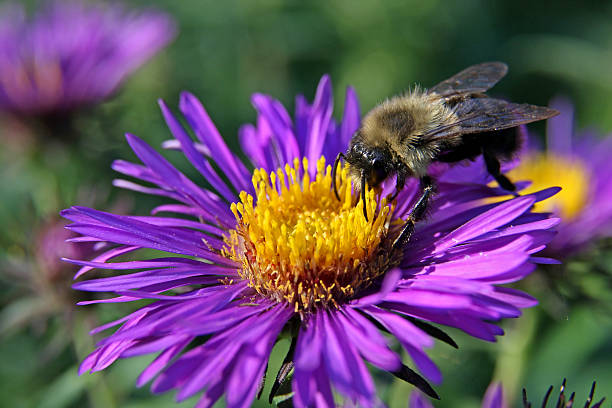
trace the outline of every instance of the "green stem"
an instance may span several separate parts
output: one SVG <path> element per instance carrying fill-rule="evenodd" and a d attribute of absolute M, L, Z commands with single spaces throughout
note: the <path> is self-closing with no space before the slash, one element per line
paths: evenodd
<path fill-rule="evenodd" d="M 530 345 L 536 331 L 538 319 L 538 314 L 537 310 L 532 308 L 524 310 L 524 315 L 516 320 L 512 321 L 513 325 L 507 328 L 507 332 L 500 340 L 497 348 L 498 352 L 494 374 L 494 381 L 502 381 L 504 390 L 504 397 L 509 406 L 514 406 L 515 401 L 521 394 L 524 373 Z"/>

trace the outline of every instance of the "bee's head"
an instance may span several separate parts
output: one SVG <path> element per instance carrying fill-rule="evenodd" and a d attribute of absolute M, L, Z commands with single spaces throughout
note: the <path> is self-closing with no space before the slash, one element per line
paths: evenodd
<path fill-rule="evenodd" d="M 349 173 L 355 184 L 361 188 L 362 181 L 366 181 L 370 187 L 377 187 L 388 177 L 394 172 L 393 159 L 392 155 L 388 147 L 380 146 L 369 146 L 358 138 L 354 138 L 346 155 L 346 161 L 350 164 Z"/>

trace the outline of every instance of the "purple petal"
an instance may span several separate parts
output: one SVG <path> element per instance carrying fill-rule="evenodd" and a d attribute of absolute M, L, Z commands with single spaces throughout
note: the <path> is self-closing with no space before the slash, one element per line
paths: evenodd
<path fill-rule="evenodd" d="M 292 127 L 291 119 L 281 103 L 266 95 L 260 94 L 254 94 L 252 97 L 252 102 L 259 114 L 260 120 L 263 120 L 271 130 L 272 149 L 277 149 L 276 153 L 278 157 L 277 167 L 280 167 L 287 163 L 292 163 L 293 159 L 301 157 L 298 145 Z M 269 168 L 268 171 L 275 170 L 275 168 Z M 261 122 L 257 122 L 259 128 Z"/>
<path fill-rule="evenodd" d="M 535 203 L 536 198 L 532 196 L 522 196 L 503 203 L 487 211 L 464 224 L 436 242 L 432 255 L 442 252 L 447 249 L 488 232 L 494 229 L 507 224 L 529 209 Z"/>
<path fill-rule="evenodd" d="M 156 375 L 164 369 L 168 364 L 175 357 L 194 339 L 190 337 L 184 337 L 183 341 L 179 342 L 163 351 L 160 355 L 143 370 L 137 380 L 137 387 L 141 387 L 152 379 Z"/>
<path fill-rule="evenodd" d="M 199 257 L 230 266 L 235 266 L 233 262 L 224 257 L 210 251 L 201 238 L 186 231 L 174 230 L 170 235 L 167 228 L 160 227 L 140 221 L 135 220 L 129 217 L 116 215 L 82 207 L 72 207 L 71 209 L 62 211 L 62 216 L 74 220 L 81 220 L 92 224 L 72 224 L 66 228 L 82 234 L 124 245 L 146 247 L 163 251 Z"/>
<path fill-rule="evenodd" d="M 348 397 L 355 396 L 366 401 L 372 401 L 375 392 L 373 381 L 365 365 L 352 344 L 348 342 L 346 334 L 338 324 L 335 315 L 329 315 L 325 312 L 321 312 L 322 318 L 319 322 L 321 333 L 325 333 L 325 340 L 323 344 L 323 354 L 325 365 L 332 381 L 339 391 Z"/>
<path fill-rule="evenodd" d="M 562 262 L 558 260 L 552 258 L 544 257 L 539 257 L 531 256 L 530 259 L 531 262 L 539 264 L 548 264 L 557 265 L 562 264 Z"/>
<path fill-rule="evenodd" d="M 408 407 L 411 408 L 433 408 L 433 406 L 425 395 L 415 389 L 411 392 Z"/>
<path fill-rule="evenodd" d="M 97 263 L 101 264 L 118 256 L 140 249 L 140 246 L 121 246 L 107 251 L 96 257 L 90 262 Z M 90 266 L 83 266 L 75 275 L 73 279 L 77 279 L 85 273 L 95 268 L 96 267 Z M 66 261 L 72 262 L 72 260 L 68 260 Z"/>
<path fill-rule="evenodd" d="M 306 371 L 296 368 L 292 382 L 292 389 L 294 393 L 293 400 L 294 405 L 299 408 L 307 408 L 312 406 L 315 398 L 315 394 L 317 391 L 317 386 L 315 377 L 315 373 L 321 372 L 325 373 L 325 370 L 317 366 L 315 371 Z"/>
<path fill-rule="evenodd" d="M 154 215 L 161 212 L 170 212 L 190 215 L 196 217 L 201 217 L 199 218 L 206 217 L 207 213 L 196 207 L 187 206 L 178 204 L 168 204 L 164 205 L 161 205 L 154 208 L 150 213 Z"/>
<path fill-rule="evenodd" d="M 226 235 L 227 231 L 221 228 L 198 221 L 194 221 L 177 218 L 152 216 L 132 216 L 131 219 L 139 220 L 150 224 L 167 227 L 181 227 L 205 231 L 205 232 L 217 235 L 219 237 L 223 237 Z"/>
<path fill-rule="evenodd" d="M 421 267 L 406 269 L 406 272 L 410 274 L 424 273 L 439 276 L 447 276 L 460 277 L 466 279 L 483 279 L 502 274 L 515 268 L 526 262 L 530 256 L 526 253 L 517 251 L 506 253 L 483 252 L 462 258 L 446 262 L 437 262 L 430 265 L 425 265 Z"/>
<path fill-rule="evenodd" d="M 224 369 L 234 359 L 227 356 L 236 357 L 236 364 L 240 365 L 245 362 L 236 354 L 242 346 L 252 350 L 262 347 L 260 361 L 265 362 L 275 339 L 291 314 L 287 308 L 278 307 L 270 311 L 244 321 L 230 330 L 221 333 L 218 337 L 214 337 L 199 348 L 203 349 L 216 350 L 186 382 L 181 388 L 177 396 L 177 400 L 182 400 L 194 394 L 204 387 L 214 375 Z M 230 405 L 239 404 L 240 400 L 245 399 L 251 401 L 259 381 L 252 381 L 247 388 L 241 383 L 242 387 L 236 397 L 238 401 L 232 400 Z M 252 366 L 248 372 L 252 376 L 258 374 L 262 370 L 252 370 Z"/>
<path fill-rule="evenodd" d="M 166 258 L 161 258 L 139 261 L 113 262 L 98 262 L 99 257 L 91 261 L 76 260 L 70 259 L 62 259 L 64 260 L 79 265 L 85 265 L 94 268 L 100 268 L 118 270 L 166 267 L 174 267 L 183 266 L 200 267 L 204 269 L 215 266 L 188 258 L 172 257 L 168 257 Z M 121 247 L 121 249 L 125 249 L 127 247 Z"/>
<path fill-rule="evenodd" d="M 210 199 L 209 195 L 203 193 L 202 189 L 196 185 L 180 172 L 158 153 L 142 140 L 131 134 L 127 134 L 126 138 L 136 155 L 162 180 L 168 185 L 172 186 L 175 191 L 183 196 L 193 200 L 193 202 L 198 204 L 202 209 L 210 214 L 212 219 L 218 217 L 222 219 L 227 218 L 233 221 L 233 217 L 229 216 L 227 206 L 222 206 L 217 202 Z M 232 225 L 232 221 L 225 224 Z"/>
<path fill-rule="evenodd" d="M 371 306 L 364 309 L 364 311 L 381 323 L 386 328 L 401 342 L 403 347 L 407 350 L 413 360 L 421 372 L 432 381 L 437 383 L 441 382 L 442 377 L 440 372 L 433 362 L 426 356 L 422 349 L 424 347 L 433 347 L 433 339 L 419 329 L 407 320 L 396 314 L 377 308 Z"/>
<path fill-rule="evenodd" d="M 390 293 L 384 300 L 387 302 L 401 303 L 413 307 L 420 307 L 430 309 L 444 310 L 470 307 L 471 303 L 469 299 L 462 295 L 434 293 L 424 291 L 410 290 L 400 290 Z"/>
<path fill-rule="evenodd" d="M 249 191 L 251 174 L 247 170 L 242 163 L 229 149 L 202 105 L 196 97 L 187 92 L 182 92 L 180 99 L 179 107 L 198 138 L 211 152 L 215 152 L 215 161 L 220 168 L 227 176 L 238 191 L 244 190 Z"/>
<path fill-rule="evenodd" d="M 398 282 L 402 275 L 402 271 L 398 268 L 395 268 L 385 273 L 383 282 L 379 291 L 371 295 L 365 296 L 358 299 L 350 302 L 351 306 L 361 307 L 378 303 L 383 299 L 396 288 Z"/>
<path fill-rule="evenodd" d="M 242 355 L 236 358 L 237 362 L 228 381 L 228 385 L 226 391 L 226 396 L 228 407 L 246 407 L 250 406 L 262 378 L 265 373 L 270 352 L 280 331 L 286 322 L 288 316 L 285 312 L 284 317 L 275 322 L 277 315 L 269 319 L 274 323 L 265 331 L 263 335 L 255 339 L 253 343 L 243 347 L 243 351 Z"/>
<path fill-rule="evenodd" d="M 318 335 L 317 327 L 319 326 L 318 320 L 320 320 L 319 314 L 312 314 L 310 318 L 301 325 L 295 355 L 295 364 L 297 369 L 304 371 L 312 371 L 319 366 L 322 343 L 322 339 L 320 335 Z"/>
<path fill-rule="evenodd" d="M 182 146 L 179 140 L 173 139 L 169 139 L 162 142 L 161 147 L 164 149 L 182 151 Z M 207 157 L 211 157 L 212 155 L 211 151 L 204 144 L 193 141 L 193 146 L 198 152 Z"/>
<path fill-rule="evenodd" d="M 333 105 L 330 76 L 326 75 L 321 79 L 317 89 L 308 126 L 305 155 L 309 160 L 311 174 L 316 170 L 316 162 L 322 154 L 324 144 L 327 134 L 327 128 L 329 125 L 333 108 Z"/>
<path fill-rule="evenodd" d="M 147 312 L 145 315 L 135 315 L 134 321 L 137 318 L 140 324 L 132 328 L 123 326 L 119 331 L 101 341 L 100 344 L 104 345 L 125 340 L 142 338 L 149 336 L 153 336 L 160 331 L 163 333 L 169 332 L 171 328 L 177 333 L 183 328 L 188 327 L 190 322 L 194 322 L 194 316 L 222 309 L 244 290 L 245 284 L 236 284 L 229 286 L 223 286 L 211 287 L 199 290 L 200 297 L 189 301 L 171 302 L 159 302 L 155 303 L 156 307 Z"/>
<path fill-rule="evenodd" d="M 315 408 L 331 408 L 335 407 L 334 398 L 331 388 L 331 383 L 327 374 L 324 370 L 318 370 L 314 372 L 315 387 L 316 391 L 314 398 Z"/>
<path fill-rule="evenodd" d="M 482 402 L 482 408 L 505 408 L 506 406 L 503 397 L 503 389 L 501 383 L 492 383 L 488 387 Z"/>
<path fill-rule="evenodd" d="M 349 143 L 353 135 L 359 128 L 361 120 L 359 102 L 354 88 L 349 86 L 346 91 L 345 103 L 342 122 L 341 122 L 339 138 L 343 146 L 348 146 Z"/>
<path fill-rule="evenodd" d="M 183 344 L 187 339 L 191 339 L 192 337 L 181 335 L 168 335 L 163 337 L 155 339 L 146 339 L 136 344 L 121 354 L 122 358 L 130 357 L 153 353 L 172 347 L 178 344 Z"/>
<path fill-rule="evenodd" d="M 572 138 L 574 130 L 574 109 L 572 104 L 568 98 L 558 97 L 552 100 L 549 105 L 552 109 L 557 109 L 560 113 L 559 115 L 549 119 L 547 122 L 547 150 L 559 155 L 568 156 L 572 154 Z"/>
<path fill-rule="evenodd" d="M 494 326 L 486 323 L 477 318 L 472 317 L 469 313 L 461 310 L 454 311 L 451 315 L 447 310 L 428 309 L 421 307 L 413 307 L 397 303 L 386 303 L 382 305 L 388 309 L 399 313 L 406 314 L 413 317 L 447 326 L 455 327 L 475 337 L 488 341 L 495 341 L 495 334 L 499 331 Z"/>
<path fill-rule="evenodd" d="M 339 324 L 347 334 L 350 341 L 364 358 L 374 365 L 386 371 L 397 371 L 401 366 L 401 360 L 398 355 L 389 349 L 383 336 L 379 334 L 375 327 L 365 319 L 358 322 L 352 317 L 358 313 L 353 311 L 351 314 L 346 312 L 337 314 Z M 367 324 L 366 328 L 362 327 Z"/>
<path fill-rule="evenodd" d="M 93 335 L 124 322 L 132 319 L 136 319 L 157 308 L 156 305 L 149 305 L 141 308 L 132 313 L 125 316 L 124 317 L 97 327 L 93 329 L 88 333 L 91 335 Z"/>
<path fill-rule="evenodd" d="M 349 367 L 349 363 L 342 348 L 341 339 L 344 333 L 339 333 L 331 323 L 326 311 L 319 312 L 320 318 L 317 322 L 318 324 L 318 335 L 324 338 L 322 349 L 326 368 L 329 373 L 330 377 L 333 382 L 341 391 L 350 392 L 352 383 L 352 378 L 353 374 Z"/>
<path fill-rule="evenodd" d="M 239 128 L 239 142 L 242 149 L 246 156 L 250 159 L 255 168 L 265 168 L 267 169 L 272 168 L 272 164 L 268 162 L 267 158 L 261 145 L 265 145 L 265 141 L 258 137 L 256 128 L 251 124 L 245 124 Z"/>
<path fill-rule="evenodd" d="M 532 263 L 525 263 L 519 267 L 505 273 L 489 277 L 490 278 L 479 278 L 478 281 L 493 284 L 502 284 L 511 283 L 517 281 L 526 277 L 536 269 L 536 265 Z"/>
<path fill-rule="evenodd" d="M 121 179 L 116 179 L 112 181 L 112 185 L 116 187 L 141 193 L 149 195 L 155 195 L 163 197 L 167 197 L 179 201 L 184 201 L 184 199 L 181 195 L 174 192 L 158 188 L 146 187 L 136 183 L 127 180 Z"/>
<path fill-rule="evenodd" d="M 376 307 L 369 306 L 369 307 L 363 309 L 367 314 L 373 317 L 395 335 L 402 342 L 418 347 L 432 347 L 434 343 L 432 338 L 413 324 L 407 320 L 398 315 Z"/>
<path fill-rule="evenodd" d="M 100 292 L 112 292 L 121 293 L 130 289 L 139 289 L 148 286 L 166 282 L 180 285 L 185 286 L 198 282 L 198 284 L 217 284 L 222 277 L 221 275 L 211 276 L 203 276 L 199 270 L 195 270 L 188 268 L 175 268 L 171 269 L 160 269 L 134 273 L 128 275 L 97 279 L 90 280 L 74 284 L 73 288 L 77 290 Z M 130 293 L 134 296 L 138 292 L 134 291 Z M 191 277 L 197 277 L 197 279 L 186 279 Z"/>
<path fill-rule="evenodd" d="M 218 175 L 210 164 L 194 146 L 193 142 L 182 126 L 172 113 L 165 103 L 160 99 L 158 102 L 167 125 L 173 135 L 180 143 L 182 151 L 192 164 L 213 187 L 230 203 L 236 201 L 237 197 L 228 187 L 225 183 Z M 182 103 L 184 98 L 182 95 L 181 101 Z M 216 154 L 218 150 L 214 150 Z"/>
<path fill-rule="evenodd" d="M 209 408 L 213 407 L 215 403 L 219 400 L 225 391 L 225 383 L 226 381 L 223 375 L 220 375 L 216 380 L 212 381 L 206 391 L 200 399 L 194 408 Z"/>
<path fill-rule="evenodd" d="M 298 142 L 300 152 L 306 152 L 306 141 L 308 137 L 308 127 L 312 108 L 304 96 L 298 94 L 295 99 L 295 132 L 296 138 Z"/>
<path fill-rule="evenodd" d="M 538 304 L 538 300 L 521 291 L 512 288 L 500 287 L 495 287 L 495 297 L 499 300 L 513 305 L 519 308 L 527 308 L 535 306 Z"/>
<path fill-rule="evenodd" d="M 279 147 L 275 144 L 277 143 L 273 138 L 273 133 L 267 121 L 264 116 L 259 115 L 257 119 L 257 127 L 249 124 L 242 126 L 239 131 L 239 140 L 242 148 L 245 153 L 251 160 L 254 166 L 259 168 L 263 168 L 268 171 L 272 171 L 282 166 L 282 155 L 279 151 Z"/>

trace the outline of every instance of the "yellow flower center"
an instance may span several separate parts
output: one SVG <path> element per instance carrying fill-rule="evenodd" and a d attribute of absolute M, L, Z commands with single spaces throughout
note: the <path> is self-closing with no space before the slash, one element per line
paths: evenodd
<path fill-rule="evenodd" d="M 551 186 L 558 186 L 563 189 L 554 196 L 535 205 L 535 211 L 546 212 L 554 212 L 560 215 L 566 221 L 572 219 L 581 212 L 587 202 L 590 182 L 589 172 L 581 161 L 549 153 L 539 153 L 535 154 L 529 154 L 522 158 L 520 164 L 507 174 L 513 180 L 532 180 L 532 185 L 521 193 L 526 194 L 538 191 Z"/>
<path fill-rule="evenodd" d="M 353 204 L 359 198 L 352 190 L 346 167 L 338 168 L 338 190 L 341 200 L 336 198 L 332 188 L 331 168 L 323 157 L 317 161 L 317 173 L 313 181 L 307 172 L 308 161 L 295 159 L 293 168 L 288 165 L 269 174 L 263 169 L 255 170 L 253 176 L 256 198 L 244 192 L 240 193 L 240 203 L 232 203 L 231 209 L 237 219 L 237 226 L 226 239 L 224 254 L 242 264 L 239 274 L 257 292 L 278 302 L 285 301 L 293 305 L 296 312 L 307 312 L 319 307 L 334 307 L 371 284 L 373 280 L 399 261 L 399 254 L 392 252 L 388 235 L 394 206 L 378 200 L 374 190 L 369 190 L 366 195 L 367 221 L 363 213 L 363 203 Z"/>

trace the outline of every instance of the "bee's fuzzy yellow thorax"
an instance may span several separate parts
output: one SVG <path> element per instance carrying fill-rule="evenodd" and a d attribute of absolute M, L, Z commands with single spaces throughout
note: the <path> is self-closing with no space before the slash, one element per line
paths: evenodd
<path fill-rule="evenodd" d="M 457 120 L 454 110 L 445 104 L 443 99 L 434 93 L 429 93 L 417 87 L 403 95 L 396 96 L 385 101 L 371 111 L 364 117 L 360 131 L 364 144 L 373 148 L 380 147 L 390 149 L 394 156 L 413 172 L 417 176 L 423 176 L 428 165 L 438 152 L 438 143 L 428 143 L 425 135 L 437 128 L 454 124 Z M 452 144 L 460 139 L 446 139 L 447 143 Z"/>

